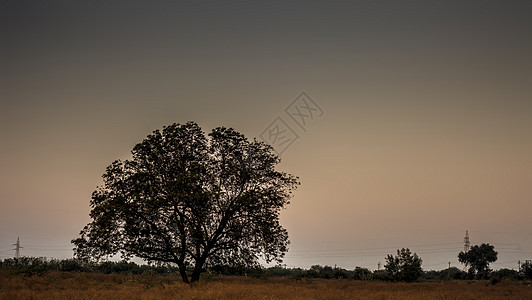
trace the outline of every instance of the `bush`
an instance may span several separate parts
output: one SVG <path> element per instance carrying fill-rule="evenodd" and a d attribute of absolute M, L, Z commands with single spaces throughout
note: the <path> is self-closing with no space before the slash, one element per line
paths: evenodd
<path fill-rule="evenodd" d="M 265 275 L 268 276 L 288 276 L 292 275 L 292 270 L 281 266 L 275 266 L 273 267 L 267 268 L 265 271 Z"/>
<path fill-rule="evenodd" d="M 517 280 L 519 277 L 519 272 L 515 270 L 509 269 L 504 268 L 496 271 L 493 271 L 491 274 L 490 279 L 508 279 Z"/>
<path fill-rule="evenodd" d="M 366 268 L 356 267 L 353 272 L 353 279 L 358 280 L 364 280 L 364 281 L 368 280 L 372 280 L 373 276 L 372 277 L 372 272 L 368 269 Z"/>
<path fill-rule="evenodd" d="M 323 267 L 319 265 L 313 265 L 306 273 L 305 277 L 315 278 L 319 278 L 322 273 Z"/>
<path fill-rule="evenodd" d="M 215 265 L 210 268 L 210 270 L 220 275 L 239 276 L 243 276 L 249 273 L 249 268 L 243 266 L 239 266 L 219 265 Z"/>
<path fill-rule="evenodd" d="M 389 274 L 391 280 L 396 281 L 402 281 L 409 282 L 417 280 L 423 273 L 421 266 L 422 265 L 422 261 L 420 257 L 418 257 L 416 253 L 411 253 L 410 249 L 406 248 L 397 251 L 397 256 L 388 255 L 385 259 L 386 259 L 385 269 Z"/>
<path fill-rule="evenodd" d="M 333 271 L 332 278 L 339 279 L 345 279 L 349 278 L 349 274 L 347 270 L 341 268 L 335 267 Z"/>
<path fill-rule="evenodd" d="M 391 279 L 391 277 L 387 270 L 375 270 L 372 275 L 372 279 L 374 280 L 381 281 L 390 281 Z"/>
<path fill-rule="evenodd" d="M 7 259 L 2 262 L 2 268 L 19 273 L 30 276 L 35 275 L 41 275 L 47 272 L 49 269 L 48 263 L 46 259 L 41 257 L 21 257 L 19 258 Z"/>
<path fill-rule="evenodd" d="M 80 260 L 76 259 L 64 259 L 66 260 L 62 260 L 58 261 L 58 266 L 57 270 L 58 270 L 65 272 L 86 272 L 91 271 L 91 269 L 88 264 L 85 263 Z"/>
<path fill-rule="evenodd" d="M 422 278 L 425 280 L 436 280 L 440 279 L 440 271 L 432 270 L 428 270 L 430 271 L 424 271 L 422 274 Z"/>
<path fill-rule="evenodd" d="M 53 259 L 49 260 L 41 257 L 21 257 L 0 261 L 0 269 L 13 271 L 17 273 L 23 273 L 28 275 L 41 274 L 50 271 L 75 272 L 86 272 L 117 273 L 141 274 L 147 271 L 157 274 L 177 273 L 178 269 L 173 266 L 164 264 L 150 265 L 139 265 L 133 262 L 122 261 L 116 262 L 111 262 L 91 263 L 76 259 L 67 259 L 61 260 Z"/>
<path fill-rule="evenodd" d="M 455 280 L 466 279 L 467 277 L 467 273 L 461 270 L 456 267 L 450 267 L 452 268 L 445 269 L 441 271 L 440 270 L 439 279 L 444 280 Z"/>

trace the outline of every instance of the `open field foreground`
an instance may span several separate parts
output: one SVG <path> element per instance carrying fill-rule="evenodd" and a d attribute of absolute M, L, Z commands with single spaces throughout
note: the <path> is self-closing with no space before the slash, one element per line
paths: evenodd
<path fill-rule="evenodd" d="M 131 275 L 54 272 L 39 276 L 14 275 L 1 271 L 0 276 L 0 299 L 532 299 L 532 288 L 530 282 L 504 281 L 494 284 L 484 281 L 419 282 L 413 283 L 369 282 L 349 280 L 336 280 L 275 278 L 263 279 L 240 277 L 219 277 L 203 280 L 189 286 L 182 283 L 175 277 L 152 275 Z"/>

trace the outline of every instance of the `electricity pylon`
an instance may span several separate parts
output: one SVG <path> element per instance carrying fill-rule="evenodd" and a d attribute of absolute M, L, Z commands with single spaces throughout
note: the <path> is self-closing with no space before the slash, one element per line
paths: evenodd
<path fill-rule="evenodd" d="M 466 230 L 465 236 L 464 239 L 464 253 L 467 253 L 470 249 L 470 243 L 468 231 Z M 466 263 L 464 263 L 464 267 L 463 269 L 464 271 L 468 271 L 469 267 L 470 266 Z"/>
<path fill-rule="evenodd" d="M 464 252 L 468 252 L 470 249 L 470 243 L 468 231 L 466 229 L 466 231 L 464 239 Z"/>
<path fill-rule="evenodd" d="M 16 259 L 20 258 L 20 249 L 24 247 L 20 246 L 20 242 L 19 237 L 17 237 L 17 241 L 16 244 L 12 244 L 17 247 L 14 247 L 16 248 L 11 250 L 15 250 L 15 257 Z"/>

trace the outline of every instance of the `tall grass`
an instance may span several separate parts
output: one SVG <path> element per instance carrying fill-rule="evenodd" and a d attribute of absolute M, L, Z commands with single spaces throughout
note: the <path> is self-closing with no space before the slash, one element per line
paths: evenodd
<path fill-rule="evenodd" d="M 532 299 L 532 288 L 528 282 L 502 281 L 494 285 L 486 281 L 457 281 L 404 283 L 382 282 L 372 282 L 349 280 L 302 279 L 276 278 L 263 279 L 243 277 L 215 277 L 189 285 L 183 284 L 177 276 L 82 273 L 52 272 L 42 275 L 27 276 L 0 271 L 0 299 L 221 299 L 391 299 Z"/>

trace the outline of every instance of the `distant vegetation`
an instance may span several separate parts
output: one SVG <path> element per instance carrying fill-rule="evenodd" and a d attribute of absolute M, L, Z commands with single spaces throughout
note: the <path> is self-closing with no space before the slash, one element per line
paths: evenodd
<path fill-rule="evenodd" d="M 116 262 L 110 261 L 95 263 L 84 261 L 77 259 L 48 259 L 41 257 L 23 257 L 0 260 L 0 269 L 13 272 L 11 273 L 26 275 L 30 276 L 35 275 L 41 275 L 50 271 L 73 272 L 86 272 L 110 274 L 112 273 L 123 274 L 174 274 L 178 272 L 178 268 L 167 264 L 155 265 L 140 265 L 133 262 L 122 261 Z"/>
<path fill-rule="evenodd" d="M 421 271 L 414 280 L 412 276 L 407 280 L 386 269 L 373 271 L 359 266 L 350 270 L 338 267 L 314 265 L 310 269 L 294 268 L 288 268 L 281 266 L 247 268 L 249 267 L 217 266 L 203 271 L 202 278 L 211 278 L 229 276 L 235 276 L 263 278 L 282 277 L 288 277 L 296 280 L 323 279 L 347 279 L 363 281 L 403 281 L 464 280 L 475 279 L 474 274 L 453 267 L 438 271 L 431 270 L 427 271 Z M 76 259 L 67 259 L 61 260 L 36 257 L 24 257 L 17 259 L 10 259 L 0 260 L 0 270 L 6 271 L 12 274 L 18 274 L 26 276 L 41 275 L 54 271 L 80 273 L 126 274 L 135 275 L 157 275 L 174 276 L 179 273 L 178 267 L 167 264 L 151 265 L 140 265 L 133 262 L 122 261 L 114 262 L 109 261 L 97 263 L 83 261 Z M 493 272 L 485 279 L 490 279 L 492 283 L 496 283 L 500 280 L 504 279 L 519 280 L 532 279 L 532 263 L 524 263 L 519 271 L 508 269 L 501 269 Z"/>

